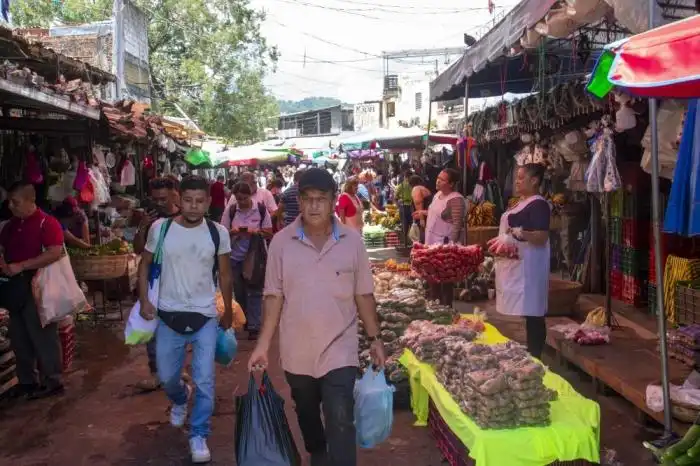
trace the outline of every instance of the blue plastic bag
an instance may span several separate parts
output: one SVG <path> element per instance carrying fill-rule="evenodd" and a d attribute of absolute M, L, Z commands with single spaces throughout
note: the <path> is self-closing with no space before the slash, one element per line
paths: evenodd
<path fill-rule="evenodd" d="M 393 395 L 395 388 L 387 384 L 384 371 L 376 372 L 368 369 L 360 380 L 355 383 L 354 391 L 355 405 L 354 412 L 357 443 L 362 448 L 372 448 L 387 439 L 390 435 L 393 421 Z"/>
<path fill-rule="evenodd" d="M 230 365 L 234 359 L 237 352 L 237 341 L 235 335 L 235 331 L 232 329 L 225 330 L 220 327 L 217 330 L 217 339 L 215 353 L 215 361 L 220 364 L 226 366 Z"/>

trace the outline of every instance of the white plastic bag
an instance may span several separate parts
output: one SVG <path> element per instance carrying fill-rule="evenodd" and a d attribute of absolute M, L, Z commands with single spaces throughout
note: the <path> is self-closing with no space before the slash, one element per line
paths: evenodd
<path fill-rule="evenodd" d="M 140 303 L 138 300 L 131 309 L 125 328 L 125 343 L 128 345 L 135 345 L 148 343 L 154 336 L 158 323 L 158 319 L 147 320 L 142 317 L 140 313 Z M 159 289 L 159 279 L 156 279 L 149 288 L 148 293 L 149 300 L 157 309 Z"/>
<path fill-rule="evenodd" d="M 129 159 L 124 164 L 124 165 L 121 171 L 120 184 L 124 187 L 132 186 L 136 184 L 136 170 L 133 164 Z"/>
<path fill-rule="evenodd" d="M 658 137 L 659 175 L 672 181 L 678 156 L 679 135 L 682 131 L 684 117 L 687 110 L 687 105 L 685 101 L 675 100 L 664 100 L 657 113 Z M 641 144 L 644 149 L 644 153 L 640 165 L 645 172 L 651 173 L 651 126 L 649 126 L 642 140 Z"/>
<path fill-rule="evenodd" d="M 32 280 L 32 290 L 42 327 L 57 322 L 74 313 L 84 310 L 87 305 L 87 301 L 83 292 L 77 282 L 68 256 L 65 254 L 57 261 L 43 268 L 39 269 Z"/>
<path fill-rule="evenodd" d="M 630 107 L 626 105 L 622 105 L 616 113 L 615 121 L 616 123 L 615 130 L 618 132 L 623 132 L 635 128 L 637 123 L 635 114 L 634 110 Z"/>
<path fill-rule="evenodd" d="M 132 308 L 124 331 L 125 335 L 125 343 L 128 345 L 136 345 L 146 343 L 152 339 L 158 325 L 158 319 L 147 320 L 142 317 L 140 313 L 140 303 L 138 300 Z M 158 241 L 149 270 L 148 285 L 148 301 L 158 310 L 159 296 L 159 284 L 162 259 L 162 247 L 165 236 L 172 220 L 166 220 L 161 225 Z"/>
<path fill-rule="evenodd" d="M 363 448 L 372 448 L 386 440 L 390 435 L 393 422 L 393 395 L 395 388 L 387 384 L 384 371 L 375 372 L 369 368 L 360 380 L 356 381 L 354 389 L 355 406 L 354 410 L 357 441 L 358 445 Z"/>
<path fill-rule="evenodd" d="M 420 242 L 420 228 L 418 224 L 414 222 L 411 226 L 408 233 L 408 237 L 411 241 L 415 243 Z"/>

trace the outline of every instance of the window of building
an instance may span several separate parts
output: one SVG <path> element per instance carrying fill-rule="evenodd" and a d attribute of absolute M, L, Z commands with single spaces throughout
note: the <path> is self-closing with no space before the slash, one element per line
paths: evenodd
<path fill-rule="evenodd" d="M 395 102 L 389 102 L 386 104 L 387 116 L 388 117 L 395 117 Z"/>
<path fill-rule="evenodd" d="M 415 109 L 416 111 L 420 111 L 422 108 L 422 92 L 418 92 L 416 93 L 415 94 Z"/>

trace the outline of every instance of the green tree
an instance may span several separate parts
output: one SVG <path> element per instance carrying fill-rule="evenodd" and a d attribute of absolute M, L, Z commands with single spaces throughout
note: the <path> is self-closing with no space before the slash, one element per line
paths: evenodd
<path fill-rule="evenodd" d="M 265 16 L 251 7 L 248 0 L 132 0 L 149 18 L 149 47 L 153 97 L 162 113 L 173 113 L 176 103 L 209 134 L 220 136 L 236 143 L 252 142 L 261 138 L 266 127 L 276 126 L 277 102 L 265 89 L 262 78 L 276 64 L 277 49 L 268 45 L 259 28 Z M 21 27 L 46 27 L 54 20 L 71 25 L 107 19 L 112 15 L 112 0 L 25 0 L 11 3 L 12 22 Z"/>

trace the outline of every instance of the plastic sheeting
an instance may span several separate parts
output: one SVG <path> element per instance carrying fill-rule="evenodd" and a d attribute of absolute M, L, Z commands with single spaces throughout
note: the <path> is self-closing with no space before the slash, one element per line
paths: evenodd
<path fill-rule="evenodd" d="M 600 463 L 600 448 L 598 434 L 600 427 L 600 409 L 598 404 L 581 396 L 563 378 L 548 370 L 544 378 L 544 385 L 558 392 L 558 400 L 551 402 L 551 426 L 543 428 L 524 428 L 505 430 L 483 430 L 464 414 L 447 390 L 438 382 L 433 367 L 419 361 L 411 351 L 405 350 L 399 361 L 408 369 L 412 400 L 412 409 L 417 418 L 416 425 L 423 426 L 427 425 L 429 401 L 433 401 L 438 411 L 450 429 L 469 449 L 469 454 L 478 466 L 539 466 L 557 461 L 569 461 L 584 459 L 592 463 Z M 491 325 L 486 324 L 486 330 L 479 341 L 485 344 L 496 344 L 509 341 Z"/>
<path fill-rule="evenodd" d="M 685 236 L 693 236 L 700 235 L 700 186 L 698 186 L 700 171 L 700 119 L 697 114 L 699 99 L 689 101 L 688 111 L 686 115 L 671 192 L 664 220 L 664 232 L 673 233 Z"/>

